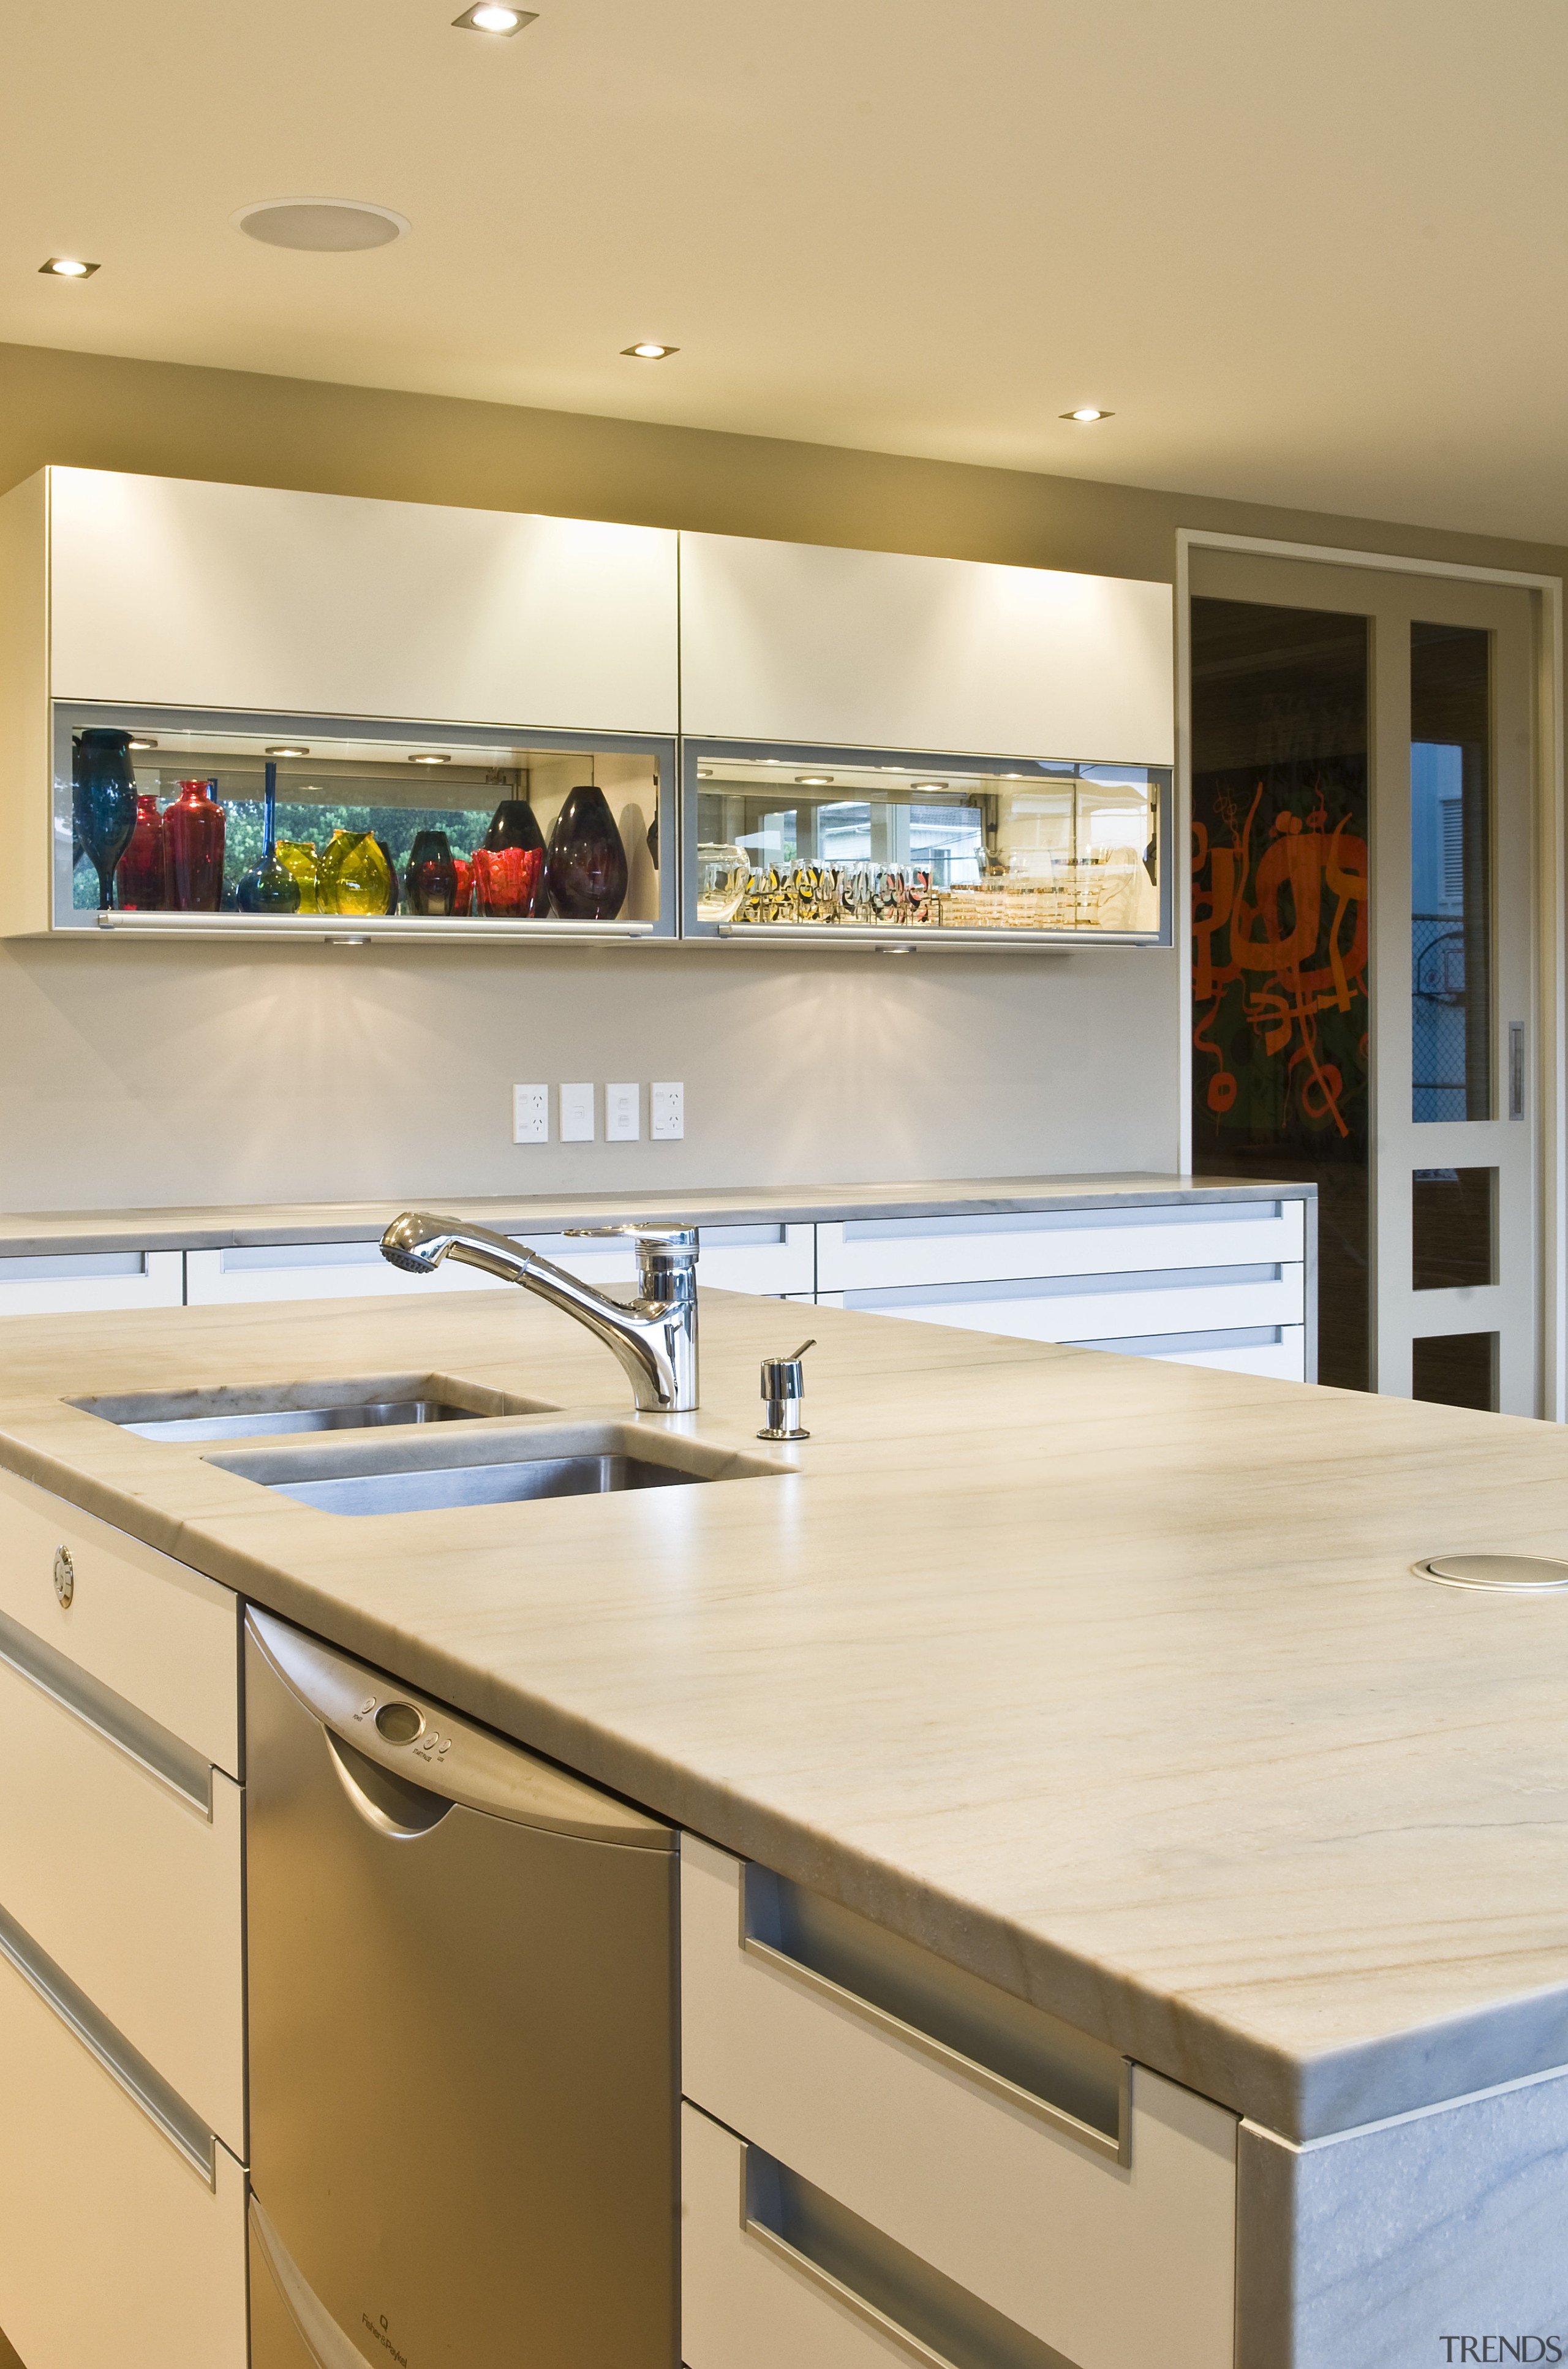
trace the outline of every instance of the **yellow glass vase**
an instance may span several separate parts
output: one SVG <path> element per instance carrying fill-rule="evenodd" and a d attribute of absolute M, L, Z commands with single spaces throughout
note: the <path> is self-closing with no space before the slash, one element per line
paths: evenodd
<path fill-rule="evenodd" d="M 279 839 L 275 844 L 275 853 L 299 889 L 298 912 L 315 913 L 320 910 L 317 855 L 315 842 L 292 842 Z"/>
<path fill-rule="evenodd" d="M 390 869 L 373 836 L 338 830 L 335 833 L 319 864 L 319 910 L 356 917 L 384 915 L 388 909 L 392 881 Z"/>

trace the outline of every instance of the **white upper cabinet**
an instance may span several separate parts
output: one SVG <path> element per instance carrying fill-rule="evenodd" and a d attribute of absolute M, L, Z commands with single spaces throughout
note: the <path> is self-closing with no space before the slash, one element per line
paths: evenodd
<path fill-rule="evenodd" d="M 1169 584 L 969 562 L 684 532 L 681 536 L 681 729 L 697 738 L 1170 764 L 1173 760 L 1173 593 Z"/>
<path fill-rule="evenodd" d="M 678 728 L 676 534 L 669 530 L 58 467 L 47 470 L 52 696 L 59 700 L 293 715 L 324 715 L 670 734 Z"/>

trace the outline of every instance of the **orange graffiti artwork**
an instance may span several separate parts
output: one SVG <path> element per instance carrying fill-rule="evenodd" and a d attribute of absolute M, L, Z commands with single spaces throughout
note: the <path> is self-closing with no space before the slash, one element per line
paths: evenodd
<path fill-rule="evenodd" d="M 1304 1116 L 1315 1125 L 1332 1125 L 1343 1138 L 1351 1132 L 1344 1112 L 1345 1082 L 1337 1064 L 1319 1059 L 1317 1014 L 1333 1010 L 1346 1014 L 1366 992 L 1368 869 L 1367 842 L 1339 821 L 1330 831 L 1322 798 L 1306 820 L 1288 812 L 1279 815 L 1254 871 L 1251 841 L 1264 791 L 1260 782 L 1243 825 L 1230 808 L 1231 844 L 1217 843 L 1200 823 L 1194 830 L 1193 980 L 1195 1006 L 1201 1008 L 1194 1030 L 1194 1047 L 1215 1062 L 1207 1097 L 1210 1110 L 1226 1111 L 1236 1102 L 1237 1083 L 1208 1032 L 1219 1016 L 1227 987 L 1242 982 L 1244 1014 L 1271 1057 L 1295 1044 L 1287 1065 Z M 1318 959 L 1327 915 L 1326 946 Z"/>

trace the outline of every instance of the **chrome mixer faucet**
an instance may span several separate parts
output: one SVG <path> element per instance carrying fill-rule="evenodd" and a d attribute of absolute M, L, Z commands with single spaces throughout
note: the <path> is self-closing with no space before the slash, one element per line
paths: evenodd
<path fill-rule="evenodd" d="M 576 1238 L 604 1239 L 624 1235 L 635 1243 L 638 1264 L 638 1296 L 628 1303 L 601 1294 L 522 1244 L 481 1227 L 426 1212 L 406 1211 L 387 1227 L 380 1245 L 388 1262 L 412 1274 L 430 1274 L 447 1255 L 526 1288 L 580 1322 L 610 1348 L 631 1378 L 636 1409 L 665 1413 L 694 1412 L 698 1406 L 698 1309 L 694 1268 L 699 1253 L 698 1230 L 635 1223 L 567 1230 Z"/>

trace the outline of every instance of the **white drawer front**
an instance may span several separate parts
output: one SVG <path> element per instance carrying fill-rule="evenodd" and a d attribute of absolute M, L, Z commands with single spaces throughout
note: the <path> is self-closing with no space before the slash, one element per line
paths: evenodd
<path fill-rule="evenodd" d="M 1232 2357 L 1236 2117 L 1138 2066 L 1131 2068 L 1129 2160 L 1119 2163 L 1024 2110 L 741 1942 L 741 1862 L 687 1836 L 681 1851 L 682 2085 L 690 2100 L 942 2275 L 1087 2369 L 1228 2369 Z"/>
<path fill-rule="evenodd" d="M 928 1219 L 825 1223 L 818 1228 L 818 1282 L 822 1290 L 1143 1272 L 1156 1269 L 1300 1261 L 1304 1256 L 1304 1204 L 1298 1199 L 1180 1208 L 1139 1208 L 1010 1215 L 988 1219 Z"/>
<path fill-rule="evenodd" d="M 246 2369 L 245 2182 L 240 2166 L 220 2146 L 215 2154 L 215 2183 L 203 2179 L 8 1962 L 0 1957 L 0 2084 L 6 2143 L 0 2148 L 0 2321 L 29 2369 L 85 2369 L 111 2360 L 118 2369 Z"/>
<path fill-rule="evenodd" d="M 681 2112 L 681 2360 L 685 2369 L 887 2369 L 890 2363 L 910 2369 L 910 2351 L 805 2272 L 794 2268 L 743 2225 L 744 2147 L 733 2134 L 686 2103 Z"/>
<path fill-rule="evenodd" d="M 241 1833 L 241 1789 L 223 1773 L 209 1771 L 210 1814 L 5 1662 L 0 1660 L 0 1904 L 202 2120 L 242 2159 L 245 2152 Z"/>
<path fill-rule="evenodd" d="M 809 1295 L 815 1287 L 814 1226 L 769 1223 L 746 1226 L 701 1227 L 697 1274 L 699 1288 L 705 1287 L 762 1296 Z M 625 1236 L 588 1239 L 562 1234 L 531 1234 L 526 1238 L 539 1253 L 597 1288 L 616 1291 L 635 1289 L 638 1263 L 632 1242 Z"/>
<path fill-rule="evenodd" d="M 180 1306 L 183 1296 L 183 1256 L 179 1251 L 0 1257 L 0 1315 L 84 1312 Z"/>
<path fill-rule="evenodd" d="M 1152 1345 L 1140 1352 L 1160 1361 L 1185 1364 L 1300 1382 L 1305 1380 L 1305 1329 L 1300 1324 L 1279 1326 L 1273 1340 L 1232 1345 L 1166 1349 Z"/>
<path fill-rule="evenodd" d="M 395 1295 L 437 1289 L 496 1289 L 508 1288 L 474 1267 L 448 1258 L 431 1277 L 411 1276 L 387 1264 L 375 1242 L 268 1245 L 252 1248 L 189 1252 L 187 1256 L 186 1294 L 191 1305 L 244 1304 L 282 1299 Z M 712 1288 L 773 1296 L 813 1292 L 815 1276 L 814 1227 L 760 1225 L 702 1229 L 698 1281 Z M 510 1236 L 598 1288 L 635 1289 L 637 1278 L 636 1253 L 627 1237 L 585 1240 L 556 1232 Z"/>
<path fill-rule="evenodd" d="M 239 1779 L 239 1602 L 232 1591 L 12 1474 L 0 1471 L 0 1609 L 217 1767 Z M 69 1609 L 60 1607 L 53 1577 L 56 1551 L 63 1544 L 72 1558 L 74 1587 Z"/>
<path fill-rule="evenodd" d="M 423 1292 L 505 1288 L 495 1278 L 452 1260 L 444 1261 L 432 1276 L 419 1277 L 396 1269 L 382 1257 L 378 1243 L 267 1244 L 257 1248 L 191 1251 L 186 1254 L 186 1297 L 189 1305 L 253 1304 L 278 1300 L 401 1295 Z"/>
<path fill-rule="evenodd" d="M 847 1309 L 1033 1340 L 1077 1344 L 1267 1325 L 1301 1324 L 1304 1317 L 1304 1271 L 1299 1263 L 1271 1268 L 1143 1275 L 1031 1287 L 964 1285 L 841 1293 L 836 1302 Z"/>

